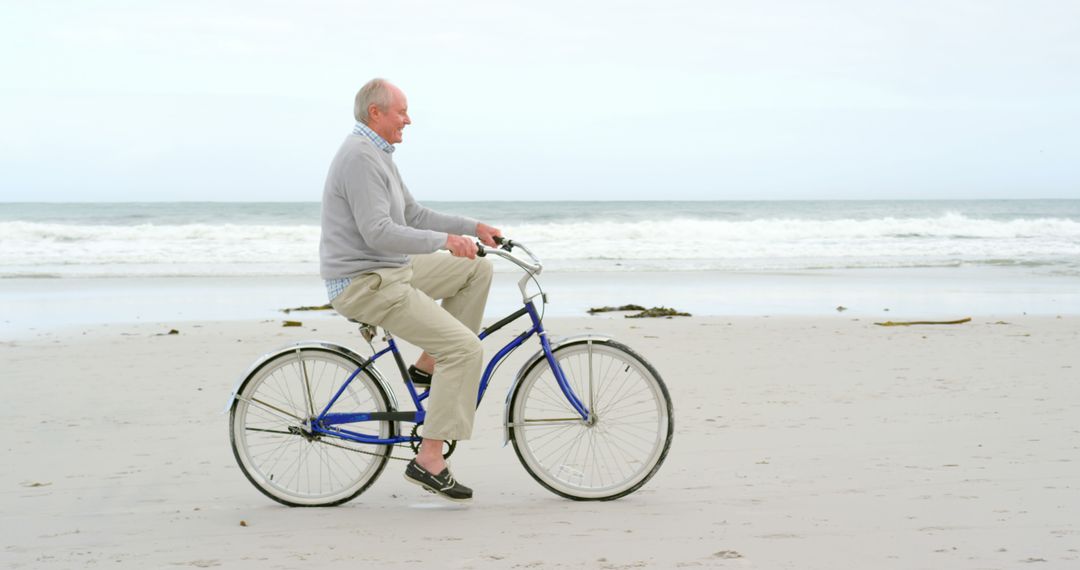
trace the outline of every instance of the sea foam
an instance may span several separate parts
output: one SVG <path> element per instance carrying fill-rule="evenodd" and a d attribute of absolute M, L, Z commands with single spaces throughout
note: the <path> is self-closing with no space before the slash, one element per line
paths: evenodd
<path fill-rule="evenodd" d="M 738 220 L 683 218 L 629 221 L 603 220 L 533 223 L 517 221 L 501 225 L 505 234 L 529 245 L 553 271 L 700 269 L 719 270 L 788 270 L 869 267 L 947 266 L 969 264 L 1049 266 L 1071 271 L 1080 268 L 1080 221 L 1054 217 L 984 219 L 951 212 L 936 216 L 823 219 L 780 217 Z M 300 275 L 317 273 L 319 226 L 308 224 L 159 224 L 117 225 L 0 221 L 0 276 L 243 275 Z"/>

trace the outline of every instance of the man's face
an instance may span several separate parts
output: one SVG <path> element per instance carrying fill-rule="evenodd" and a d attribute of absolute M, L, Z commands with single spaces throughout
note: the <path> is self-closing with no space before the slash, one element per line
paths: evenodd
<path fill-rule="evenodd" d="M 391 86 L 392 97 L 391 102 L 384 111 L 376 106 L 372 107 L 370 113 L 370 122 L 369 127 L 390 144 L 396 144 L 402 142 L 402 133 L 405 126 L 412 123 L 407 113 L 407 101 L 403 92 L 398 88 Z"/>

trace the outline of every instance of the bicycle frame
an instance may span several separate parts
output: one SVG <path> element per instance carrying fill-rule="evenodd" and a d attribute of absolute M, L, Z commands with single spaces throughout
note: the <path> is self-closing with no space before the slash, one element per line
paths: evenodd
<path fill-rule="evenodd" d="M 374 421 L 383 421 L 421 423 L 427 415 L 422 402 L 428 398 L 430 389 L 418 394 L 408 375 L 404 361 L 393 337 L 387 331 L 386 338 L 388 346 L 368 359 L 348 377 L 326 406 L 308 426 L 312 433 L 330 436 L 365 444 L 388 445 L 418 441 L 418 437 L 397 435 L 389 438 L 382 438 L 355 432 L 339 426 L 347 424 Z M 378 359 L 391 352 L 415 407 L 416 411 L 398 411 L 355 413 L 340 413 L 330 412 L 336 402 L 356 377 Z M 544 355 L 560 389 L 573 409 L 585 422 L 591 414 L 572 389 L 555 357 L 535 305 L 530 298 L 525 298 L 523 307 L 480 332 L 478 336 L 482 341 L 498 330 L 527 314 L 531 321 L 531 327 L 505 345 L 489 360 L 481 378 L 477 399 L 477 407 L 481 402 L 496 368 L 511 353 L 535 334 L 539 337 Z"/>

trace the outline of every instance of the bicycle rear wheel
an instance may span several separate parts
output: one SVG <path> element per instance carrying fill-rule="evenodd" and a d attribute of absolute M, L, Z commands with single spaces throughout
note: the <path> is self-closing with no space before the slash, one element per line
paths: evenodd
<path fill-rule="evenodd" d="M 546 359 L 541 358 L 528 369 L 511 398 L 510 434 L 516 453 L 527 472 L 544 487 L 561 496 L 576 500 L 613 500 L 636 491 L 656 473 L 670 448 L 673 432 L 673 411 L 669 394 L 659 374 L 648 362 L 624 345 L 610 340 L 581 340 L 562 345 L 554 350 L 554 355 L 572 389 L 592 415 L 589 421 L 582 420 L 563 394 Z"/>
<path fill-rule="evenodd" d="M 245 476 L 262 492 L 273 500 L 289 506 L 330 506 L 346 502 L 361 493 L 373 483 L 385 466 L 391 453 L 390 446 L 363 444 L 310 431 L 311 420 L 320 413 L 336 392 L 361 364 L 348 355 L 330 349 L 303 347 L 272 358 L 250 374 L 240 387 L 230 413 L 230 436 L 234 455 Z M 330 411 L 339 412 L 390 412 L 389 399 L 379 382 L 365 371 L 357 375 Z M 386 438 L 392 437 L 394 428 L 391 421 L 348 424 L 349 431 Z"/>

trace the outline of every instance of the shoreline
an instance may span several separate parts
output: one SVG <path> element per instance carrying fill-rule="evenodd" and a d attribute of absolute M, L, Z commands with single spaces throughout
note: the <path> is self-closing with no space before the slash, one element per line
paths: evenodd
<path fill-rule="evenodd" d="M 801 316 L 845 315 L 890 320 L 1025 315 L 1080 315 L 1080 276 L 1036 274 L 1015 268 L 939 268 L 927 269 L 821 271 L 748 273 L 707 271 L 546 273 L 540 279 L 549 300 L 545 309 L 547 317 L 584 317 L 589 307 L 635 303 L 646 307 L 667 306 L 698 316 L 746 315 Z M 0 279 L 0 339 L 76 326 L 152 322 L 240 321 L 290 318 L 280 309 L 326 303 L 322 281 L 316 277 L 214 277 L 154 278 L 124 277 L 116 278 Z M 516 283 L 521 274 L 496 272 L 487 307 L 488 318 L 507 314 L 521 306 Z M 303 318 L 320 319 L 324 316 L 303 312 Z"/>

